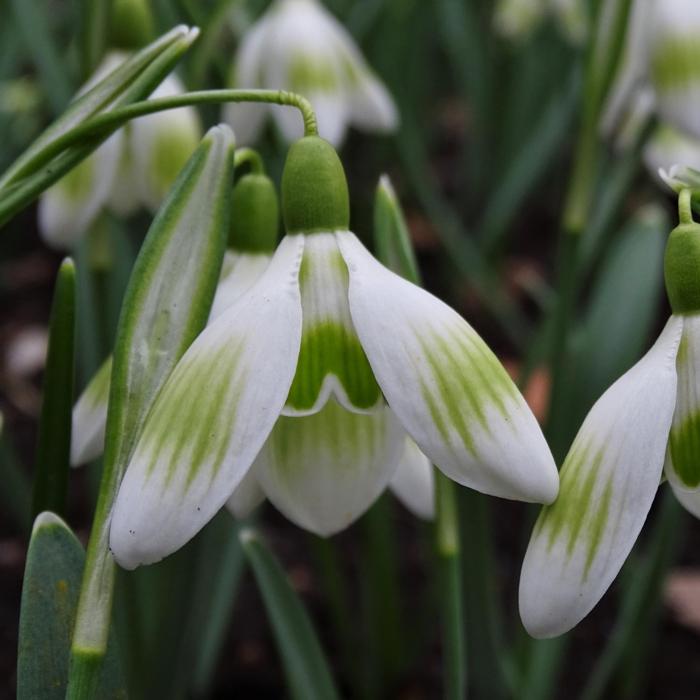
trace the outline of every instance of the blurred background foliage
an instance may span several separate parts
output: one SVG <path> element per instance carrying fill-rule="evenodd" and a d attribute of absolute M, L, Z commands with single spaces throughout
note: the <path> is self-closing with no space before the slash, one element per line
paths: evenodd
<path fill-rule="evenodd" d="M 373 195 L 380 173 L 388 172 L 401 200 L 427 288 L 459 308 L 515 374 L 542 423 L 559 462 L 594 399 L 645 351 L 667 314 L 662 275 L 663 244 L 675 218 L 674 203 L 640 166 L 639 146 L 618 154 L 599 138 L 595 145 L 599 164 L 574 271 L 561 280 L 561 220 L 582 114 L 588 42 L 572 42 L 550 16 L 515 40 L 494 32 L 492 0 L 327 0 L 326 6 L 345 24 L 397 101 L 402 123 L 396 135 L 380 137 L 351 133 L 340 153 L 350 181 L 353 230 L 371 241 Z M 660 496 L 644 535 L 604 602 L 567 637 L 541 643 L 527 638 L 518 620 L 516 597 L 519 568 L 536 509 L 459 489 L 468 681 L 472 698 L 688 698 L 698 696 L 700 643 L 700 527 L 682 516 L 673 502 Z M 432 698 L 441 694 L 441 651 L 429 529 L 385 495 L 358 524 L 329 542 L 306 535 L 266 507 L 257 520 L 309 610 L 343 694 L 353 697 Z M 132 697 L 281 697 L 284 684 L 282 666 L 236 534 L 238 526 L 223 512 L 188 546 L 159 565 L 121 576 L 115 612 L 117 632 L 126 625 L 138 633 L 126 663 Z M 0 547 L 0 678 L 6 679 L 1 697 L 13 696 L 19 595 L 29 521 L 30 481 L 40 403 L 40 381 L 53 282 L 61 258 L 39 242 L 35 208 L 29 208 L 4 227 L 0 251 L 0 407 L 2 411 Z M 97 64 L 109 40 L 109 0 L 0 0 L 0 170 L 7 166 L 65 106 Z M 124 222 L 108 214 L 77 249 L 78 315 L 76 390 L 80 390 L 111 350 L 122 294 L 150 218 L 142 213 Z M 152 0 L 157 34 L 183 21 L 203 31 L 177 71 L 189 89 L 226 87 L 236 45 L 267 4 L 264 0 Z M 68 513 L 79 535 L 86 540 L 100 466 L 72 473 Z M 273 178 L 278 182 L 287 148 L 270 124 L 258 145 Z M 557 313 L 565 293 L 570 315 L 562 336 L 556 339 Z M 205 127 L 220 120 L 218 106 L 200 108 Z"/>

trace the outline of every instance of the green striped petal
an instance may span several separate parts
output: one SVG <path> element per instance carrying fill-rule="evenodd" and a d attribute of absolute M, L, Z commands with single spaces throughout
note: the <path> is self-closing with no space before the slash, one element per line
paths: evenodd
<path fill-rule="evenodd" d="M 45 242 L 52 247 L 62 250 L 70 250 L 86 232 L 107 202 L 114 185 L 124 144 L 123 132 L 118 131 L 109 138 L 91 155 L 40 196 L 38 208 L 38 222 L 41 235 Z"/>
<path fill-rule="evenodd" d="M 112 356 L 108 356 L 97 372 L 81 394 L 73 409 L 72 420 L 71 451 L 70 463 L 75 467 L 86 463 L 100 456 L 103 452 L 106 420 L 112 365 Z"/>
<path fill-rule="evenodd" d="M 677 378 L 677 399 L 669 439 L 665 470 L 668 479 L 674 487 L 684 490 L 695 490 L 700 488 L 700 316 L 683 316 L 683 330 L 676 362 Z"/>
<path fill-rule="evenodd" d="M 384 396 L 406 430 L 433 463 L 455 481 L 488 494 L 514 499 L 550 503 L 557 495 L 558 478 L 553 459 L 536 419 L 501 364 L 478 335 L 457 313 L 425 291 L 394 274 L 373 258 L 352 233 L 336 233 L 350 275 L 349 302 L 355 328 Z"/>
<path fill-rule="evenodd" d="M 700 98 L 700 5 L 694 0 L 656 0 L 651 15 L 650 69 L 652 82 L 657 98 L 659 111 L 664 120 L 700 139 L 700 120 L 699 116 Z"/>
<path fill-rule="evenodd" d="M 398 466 L 391 480 L 389 487 L 396 497 L 416 516 L 425 520 L 433 520 L 435 510 L 435 491 L 433 466 L 430 461 L 410 437 L 405 436 L 403 452 L 399 460 Z"/>
<path fill-rule="evenodd" d="M 130 124 L 132 177 L 138 189 L 140 198 L 152 212 L 157 210 L 178 174 L 199 143 L 202 129 L 197 113 L 192 107 L 184 107 L 138 118 Z M 151 99 L 174 96 L 184 93 L 185 89 L 175 75 L 169 75 L 153 92 Z"/>
<path fill-rule="evenodd" d="M 288 236 L 280 245 L 263 277 L 237 302 L 205 329 L 187 350 L 159 394 L 149 414 L 116 499 L 111 527 L 110 546 L 119 564 L 127 568 L 158 561 L 184 544 L 221 508 L 244 477 L 279 416 L 294 376 L 301 336 L 301 309 L 298 275 L 304 244 L 303 236 Z"/>
<path fill-rule="evenodd" d="M 334 233 L 315 233 L 307 237 L 299 276 L 303 314 L 303 331 L 298 366 L 284 411 L 285 415 L 295 416 L 310 415 L 320 410 L 332 395 L 348 410 L 360 412 L 373 411 L 381 401 L 381 393 L 354 328 L 348 304 L 348 271 L 339 250 Z"/>
<path fill-rule="evenodd" d="M 562 468 L 560 493 L 557 501 L 543 509 L 533 531 L 523 564 L 520 583 L 520 612 L 525 628 L 533 637 L 546 638 L 563 634 L 583 619 L 598 602 L 618 573 L 636 540 L 646 518 L 659 485 L 676 396 L 675 360 L 682 330 L 682 320 L 672 316 L 660 337 L 645 357 L 613 384 L 593 406 L 574 441 Z"/>
<path fill-rule="evenodd" d="M 384 489 L 395 471 L 403 448 L 403 431 L 390 410 L 385 405 L 371 414 L 359 414 L 348 411 L 332 398 L 318 413 L 303 417 L 280 417 L 259 458 L 257 476 L 266 496 L 288 518 L 301 527 L 322 536 L 329 536 L 345 528 L 365 512 Z"/>

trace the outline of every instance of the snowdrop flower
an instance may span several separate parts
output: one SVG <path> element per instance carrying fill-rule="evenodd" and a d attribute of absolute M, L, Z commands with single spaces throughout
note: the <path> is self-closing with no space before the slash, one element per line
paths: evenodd
<path fill-rule="evenodd" d="M 363 130 L 384 132 L 394 130 L 398 122 L 396 107 L 386 88 L 367 64 L 355 43 L 342 25 L 316 0 L 276 0 L 244 38 L 235 57 L 232 79 L 232 88 L 251 88 L 284 89 L 301 94 L 311 101 L 317 115 L 320 134 L 336 146 L 342 143 L 347 127 L 351 125 Z M 292 142 L 301 136 L 299 120 L 291 110 L 276 110 L 262 104 L 228 104 L 224 109 L 224 119 L 233 126 L 241 143 L 253 142 L 269 112 L 287 141 Z"/>
<path fill-rule="evenodd" d="M 523 564 L 520 585 L 520 612 L 525 627 L 533 637 L 548 638 L 567 632 L 591 611 L 616 577 L 635 542 L 650 509 L 664 471 L 679 501 L 692 513 L 700 515 L 700 303 L 700 226 L 692 222 L 689 189 L 680 198 L 681 223 L 669 237 L 665 262 L 666 284 L 673 314 L 651 350 L 607 390 L 591 409 L 574 441 L 561 469 L 561 487 L 558 501 L 544 508 L 535 526 Z"/>
<path fill-rule="evenodd" d="M 344 172 L 334 148 L 318 137 L 305 137 L 291 147 L 284 170 L 282 188 L 283 215 L 287 233 L 259 281 L 199 336 L 181 359 L 158 396 L 144 426 L 116 498 L 111 525 L 110 547 L 117 561 L 126 569 L 156 561 L 181 547 L 222 507 L 256 461 L 255 476 L 269 500 L 290 519 L 325 536 L 348 526 L 389 483 L 404 452 L 407 432 L 429 459 L 454 480 L 489 494 L 528 501 L 552 502 L 558 491 L 558 473 L 537 421 L 498 360 L 471 327 L 447 305 L 381 266 L 349 230 L 349 201 Z"/>
<path fill-rule="evenodd" d="M 225 253 L 218 285 L 207 322 L 211 323 L 249 289 L 263 273 L 269 263 L 277 241 L 279 221 L 277 197 L 273 183 L 265 174 L 250 173 L 238 180 L 233 190 L 231 226 L 227 251 Z M 103 452 L 112 363 L 111 355 L 103 364 L 81 394 L 73 409 L 72 422 L 71 464 L 75 467 L 99 457 Z"/>
<path fill-rule="evenodd" d="M 604 110 L 602 124 L 604 132 L 609 133 L 625 118 L 625 113 L 636 110 L 639 92 L 650 91 L 653 107 L 663 122 L 686 137 L 700 139 L 700 121 L 698 117 L 700 102 L 700 64 L 697 57 L 697 42 L 700 35 L 700 5 L 693 0 L 634 0 L 631 8 L 622 61 Z"/>
<path fill-rule="evenodd" d="M 579 44 L 583 42 L 588 32 L 588 23 L 586 3 L 581 0 L 499 0 L 495 8 L 493 20 L 495 30 L 503 36 L 512 39 L 519 39 L 530 36 L 538 25 L 550 14 L 554 16 L 566 37 L 573 43 Z"/>
<path fill-rule="evenodd" d="M 141 206 L 156 211 L 177 174 L 196 147 L 201 137 L 201 128 L 197 113 L 191 108 L 185 107 L 135 119 L 104 142 L 96 151 L 43 194 L 39 200 L 38 213 L 40 234 L 51 247 L 70 250 L 106 207 L 121 216 L 127 216 Z M 81 93 L 87 90 L 123 62 L 126 55 L 113 51 L 106 58 L 91 80 L 82 88 Z M 170 74 L 152 93 L 153 98 L 167 97 L 184 93 L 184 87 L 176 76 Z"/>

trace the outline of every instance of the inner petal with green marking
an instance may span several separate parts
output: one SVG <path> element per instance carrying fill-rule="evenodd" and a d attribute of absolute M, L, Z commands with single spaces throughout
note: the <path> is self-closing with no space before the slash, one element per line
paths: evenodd
<path fill-rule="evenodd" d="M 381 404 L 382 395 L 353 325 L 348 304 L 348 272 L 333 233 L 316 233 L 307 236 L 299 277 L 303 319 L 301 346 L 296 372 L 283 413 L 287 415 L 310 415 L 320 410 L 332 394 L 348 410 L 361 413 L 373 411 Z"/>
<path fill-rule="evenodd" d="M 676 359 L 677 381 L 676 406 L 669 438 L 667 467 L 671 467 L 670 478 L 691 490 L 700 486 L 700 374 L 698 370 L 700 359 L 700 315 L 684 317 L 683 334 Z"/>

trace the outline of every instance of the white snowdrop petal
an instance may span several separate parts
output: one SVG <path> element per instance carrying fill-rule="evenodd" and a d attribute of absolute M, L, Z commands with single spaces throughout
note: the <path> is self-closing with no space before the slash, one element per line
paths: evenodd
<path fill-rule="evenodd" d="M 389 486 L 392 491 L 403 504 L 416 516 L 426 520 L 433 520 L 435 511 L 435 496 L 434 469 L 430 461 L 420 450 L 416 444 L 410 437 L 405 436 L 404 449 L 399 461 L 398 466 Z"/>
<path fill-rule="evenodd" d="M 110 546 L 117 561 L 126 569 L 158 561 L 187 542 L 224 504 L 245 475 L 273 427 L 289 391 L 298 356 L 301 333 L 301 309 L 298 276 L 304 242 L 303 236 L 287 236 L 280 245 L 264 275 L 247 293 L 201 333 L 182 358 L 160 392 L 150 412 L 116 499 L 111 528 Z"/>
<path fill-rule="evenodd" d="M 433 463 L 455 481 L 489 494 L 512 499 L 550 503 L 557 495 L 558 477 L 552 456 L 536 419 L 502 366 L 480 337 L 455 311 L 427 292 L 399 277 L 381 265 L 351 233 L 336 233 L 340 248 L 349 270 L 349 299 L 352 318 L 363 348 L 386 399 L 406 430 Z"/>
<path fill-rule="evenodd" d="M 563 634 L 585 617 L 605 593 L 627 557 L 642 527 L 658 488 L 676 396 L 675 360 L 683 322 L 672 316 L 659 339 L 645 357 L 613 384 L 593 406 L 576 437 L 562 468 L 560 494 L 555 503 L 544 508 L 533 531 L 523 564 L 520 582 L 520 612 L 525 628 L 533 637 L 546 638 Z"/>

